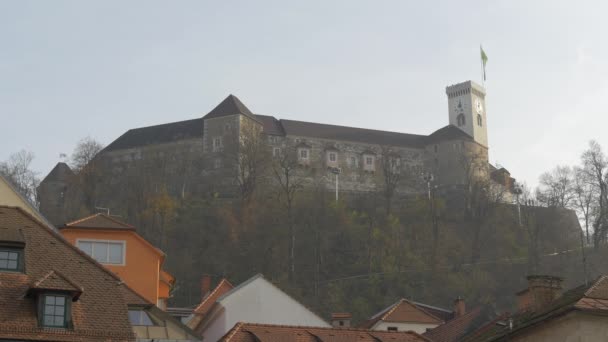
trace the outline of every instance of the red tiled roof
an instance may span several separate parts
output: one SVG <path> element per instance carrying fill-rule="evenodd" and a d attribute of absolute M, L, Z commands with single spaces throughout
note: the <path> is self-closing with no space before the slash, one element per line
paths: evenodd
<path fill-rule="evenodd" d="M 364 322 L 360 326 L 360 328 L 371 329 L 378 321 L 395 322 L 406 322 L 419 323 L 438 324 L 442 324 L 443 320 L 435 316 L 412 302 L 405 299 L 400 299 L 399 301 L 383 310 L 375 315 L 370 319 Z"/>
<path fill-rule="evenodd" d="M 119 279 L 85 254 L 70 244 L 57 233 L 20 208 L 0 206 L 0 226 L 18 228 L 25 239 L 24 254 L 24 273 L 16 273 L 0 272 L 0 339 L 19 340 L 69 341 L 133 341 L 134 337 L 128 317 L 127 307 L 119 288 Z M 77 301 L 72 303 L 72 329 L 51 329 L 39 327 L 34 296 L 24 296 L 32 286 L 42 287 L 70 288 L 81 289 L 82 293 Z"/>
<path fill-rule="evenodd" d="M 238 323 L 219 341 L 228 342 L 386 342 L 428 342 L 430 340 L 421 335 L 411 331 L 403 332 L 396 332 L 372 331 L 360 329 L 348 328 L 326 328 L 280 325 L 261 324 L 245 323 Z"/>
<path fill-rule="evenodd" d="M 187 324 L 190 328 L 198 332 L 199 326 L 208 312 L 212 309 L 218 298 L 233 289 L 234 287 L 227 279 L 223 278 L 213 290 L 207 295 L 203 299 L 199 305 L 193 310 L 194 316 Z"/>
<path fill-rule="evenodd" d="M 69 228 L 101 229 L 133 230 L 135 230 L 135 227 L 108 215 L 102 213 L 98 213 L 72 222 L 67 223 L 58 229 Z"/>
<path fill-rule="evenodd" d="M 426 332 L 423 335 L 436 342 L 446 342 L 459 341 L 464 336 L 472 332 L 491 320 L 493 315 L 490 308 L 482 307 L 478 307 L 463 315 L 453 319 L 450 321 Z"/>
<path fill-rule="evenodd" d="M 33 283 L 30 288 L 30 291 L 37 290 L 55 290 L 71 292 L 75 295 L 76 298 L 84 291 L 83 288 L 76 284 L 68 278 L 55 270 L 51 270 L 44 276 Z"/>

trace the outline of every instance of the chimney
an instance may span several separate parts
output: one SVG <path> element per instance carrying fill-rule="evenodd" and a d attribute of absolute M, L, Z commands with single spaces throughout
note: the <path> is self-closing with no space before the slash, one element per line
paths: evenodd
<path fill-rule="evenodd" d="M 454 302 L 454 310 L 453 308 L 455 318 L 458 317 L 464 316 L 466 312 L 466 308 L 464 299 L 461 297 L 457 297 Z"/>
<path fill-rule="evenodd" d="M 348 313 L 332 313 L 331 316 L 331 323 L 332 327 L 337 328 L 347 328 L 351 326 L 351 324 L 352 314 Z"/>
<path fill-rule="evenodd" d="M 517 302 L 518 310 L 523 311 L 538 311 L 544 308 L 549 304 L 561 296 L 562 287 L 561 284 L 563 279 L 559 277 L 544 275 L 532 275 L 527 277 L 528 283 L 528 288 L 517 293 Z"/>
<path fill-rule="evenodd" d="M 210 291 L 211 289 L 211 275 L 205 274 L 201 277 L 201 300 L 205 298 Z"/>

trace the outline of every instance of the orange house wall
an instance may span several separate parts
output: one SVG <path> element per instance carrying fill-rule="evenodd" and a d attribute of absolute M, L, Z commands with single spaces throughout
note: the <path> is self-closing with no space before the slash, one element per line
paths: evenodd
<path fill-rule="evenodd" d="M 75 246 L 77 239 L 108 240 L 126 241 L 126 248 L 125 265 L 118 265 L 102 264 L 107 268 L 116 274 L 130 287 L 142 296 L 152 303 L 156 305 L 159 297 L 159 275 L 161 260 L 160 254 L 147 245 L 131 231 L 109 231 L 74 229 L 62 229 L 61 232 L 66 239 Z"/>

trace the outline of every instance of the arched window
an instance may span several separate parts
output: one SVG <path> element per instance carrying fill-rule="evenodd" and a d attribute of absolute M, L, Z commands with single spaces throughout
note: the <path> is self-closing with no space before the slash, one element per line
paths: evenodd
<path fill-rule="evenodd" d="M 480 125 L 480 128 L 483 124 L 483 120 L 481 114 L 478 114 L 477 117 L 477 121 L 479 127 Z"/>
<path fill-rule="evenodd" d="M 465 125 L 465 118 L 463 114 L 459 114 L 457 117 L 457 122 L 458 126 L 462 126 Z"/>

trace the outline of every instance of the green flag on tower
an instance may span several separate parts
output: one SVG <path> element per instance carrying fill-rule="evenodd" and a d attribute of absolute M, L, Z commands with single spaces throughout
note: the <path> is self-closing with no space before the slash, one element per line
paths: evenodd
<path fill-rule="evenodd" d="M 480 49 L 481 57 L 483 72 L 483 79 L 485 82 L 486 78 L 486 65 L 488 58 L 486 54 L 481 45 L 480 44 Z"/>

